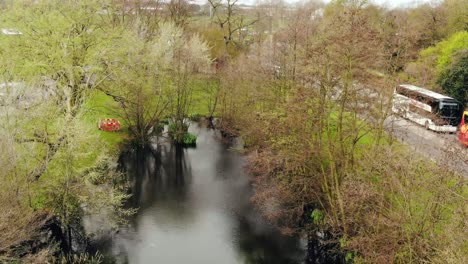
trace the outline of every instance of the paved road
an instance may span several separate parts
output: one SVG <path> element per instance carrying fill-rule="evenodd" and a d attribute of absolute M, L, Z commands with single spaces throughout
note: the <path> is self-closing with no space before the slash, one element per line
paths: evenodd
<path fill-rule="evenodd" d="M 408 120 L 403 119 L 399 117 L 389 117 L 386 121 L 387 130 L 391 132 L 399 141 L 404 143 L 429 158 L 435 161 L 442 166 L 447 166 L 468 178 L 468 148 L 463 147 L 458 141 L 457 134 L 453 134 L 437 133 L 426 129 Z"/>

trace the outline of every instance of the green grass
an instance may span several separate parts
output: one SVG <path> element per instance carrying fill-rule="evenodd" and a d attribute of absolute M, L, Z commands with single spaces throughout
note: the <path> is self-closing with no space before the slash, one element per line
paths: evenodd
<path fill-rule="evenodd" d="M 192 105 L 190 108 L 189 116 L 193 116 L 197 115 L 204 116 L 209 116 L 209 98 L 212 97 L 213 88 L 215 84 L 213 80 L 210 80 L 201 76 L 200 76 L 193 81 Z"/>
<path fill-rule="evenodd" d="M 362 150 L 366 149 L 374 143 L 376 142 L 376 137 L 375 133 L 371 127 L 362 120 L 357 117 L 356 118 L 352 117 L 352 113 L 348 112 L 343 112 L 343 126 L 344 139 L 347 145 L 352 143 L 356 138 L 356 154 L 359 155 Z M 339 116 L 338 111 L 333 111 L 328 118 L 328 131 L 324 131 L 322 142 L 334 142 L 339 140 L 338 132 L 338 128 Z M 352 131 L 351 127 L 353 123 L 357 130 Z M 382 140 L 382 142 L 387 142 L 386 140 Z M 346 133 L 347 130 L 350 133 Z"/>
<path fill-rule="evenodd" d="M 65 178 L 68 171 L 75 175 L 82 175 L 87 169 L 95 167 L 101 158 L 107 156 L 113 156 L 119 153 L 121 144 L 126 138 L 127 134 L 124 126 L 122 130 L 115 132 L 102 131 L 98 129 L 98 120 L 101 118 L 116 117 L 112 108 L 116 106 L 112 98 L 101 92 L 94 92 L 89 98 L 87 102 L 82 109 L 75 124 L 66 129 L 78 129 L 70 140 L 70 144 L 56 153 L 43 176 L 40 178 L 45 180 L 41 184 L 35 185 L 35 190 L 32 199 L 33 206 L 37 209 L 44 208 L 51 186 L 57 184 Z M 71 167 L 66 163 L 70 161 Z"/>
<path fill-rule="evenodd" d="M 119 120 L 122 124 L 121 130 L 113 132 L 107 131 L 103 131 L 98 129 L 98 123 L 99 119 L 104 118 L 117 118 L 115 109 L 117 108 L 117 103 L 110 97 L 99 91 L 97 91 L 90 95 L 88 102 L 85 104 L 84 109 L 83 120 L 92 130 L 106 145 L 109 149 L 114 150 L 118 150 L 119 144 L 125 140 L 127 135 L 126 131 L 127 129 L 126 124 L 124 124 L 122 120 Z"/>

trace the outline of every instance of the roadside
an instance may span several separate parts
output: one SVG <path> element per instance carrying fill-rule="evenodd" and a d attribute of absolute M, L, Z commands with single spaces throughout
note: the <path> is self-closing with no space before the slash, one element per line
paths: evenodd
<path fill-rule="evenodd" d="M 468 150 L 459 143 L 457 139 L 457 134 L 447 134 L 430 131 L 412 122 L 399 117 L 392 116 L 386 119 L 386 129 L 399 141 L 409 146 L 414 150 L 420 153 L 433 161 L 438 163 L 441 166 L 445 166 L 461 174 L 466 178 L 468 178 Z"/>

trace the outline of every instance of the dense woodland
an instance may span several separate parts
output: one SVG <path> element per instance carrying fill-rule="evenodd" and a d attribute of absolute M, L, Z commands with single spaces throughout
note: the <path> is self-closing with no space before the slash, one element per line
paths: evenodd
<path fill-rule="evenodd" d="M 253 7 L 247 7 L 234 0 L 210 0 L 200 7 L 185 0 L 160 1 L 86 0 L 0 0 L 0 28 L 7 30 L 0 37 L 0 262 L 44 263 L 49 261 L 85 263 L 105 261 L 99 256 L 89 255 L 79 246 L 93 237 L 83 231 L 82 218 L 94 212 L 107 211 L 113 227 L 118 227 L 133 210 L 122 207 L 127 197 L 125 176 L 117 170 L 118 153 L 124 148 L 144 146 L 167 125 L 175 144 L 191 143 L 197 136 L 189 134 L 187 118 L 198 119 L 204 117 L 227 137 L 239 136 L 245 141 L 248 167 L 255 190 L 252 200 L 265 217 L 286 233 L 294 233 L 312 238 L 320 233 L 334 245 L 331 249 L 349 263 L 464 263 L 468 262 L 467 223 L 468 204 L 466 178 L 446 169 L 443 159 L 436 162 L 426 159 L 397 141 L 384 124 L 391 111 L 392 92 L 396 84 L 404 82 L 426 87 L 452 96 L 465 104 L 468 100 L 468 1 L 447 0 L 410 8 L 387 9 L 361 0 L 335 0 L 328 4 L 312 1 L 292 5 L 280 0 L 260 1 Z M 123 130 L 114 133 L 96 130 L 97 119 L 112 115 L 122 120 Z M 43 242 L 44 225 L 55 225 L 64 236 L 54 244 Z"/>

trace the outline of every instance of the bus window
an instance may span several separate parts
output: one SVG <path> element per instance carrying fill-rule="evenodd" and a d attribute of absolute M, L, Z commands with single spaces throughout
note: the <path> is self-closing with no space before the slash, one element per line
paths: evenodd
<path fill-rule="evenodd" d="M 433 101 L 429 104 L 431 107 L 432 113 L 435 114 L 439 114 L 439 102 L 435 101 Z"/>
<path fill-rule="evenodd" d="M 397 86 L 396 91 L 399 94 L 407 97 L 411 97 L 410 92 L 409 90 L 403 87 L 399 86 Z"/>
<path fill-rule="evenodd" d="M 457 117 L 459 114 L 459 109 L 458 104 L 442 104 L 441 106 L 440 113 L 442 117 Z"/>

